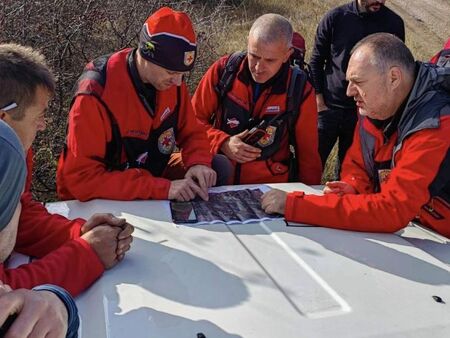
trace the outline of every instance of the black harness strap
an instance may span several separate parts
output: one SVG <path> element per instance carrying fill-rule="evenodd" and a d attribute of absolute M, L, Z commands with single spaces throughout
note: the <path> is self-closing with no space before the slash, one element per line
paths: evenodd
<path fill-rule="evenodd" d="M 287 101 L 288 129 L 288 137 L 290 157 L 289 162 L 289 169 L 288 182 L 295 182 L 299 180 L 299 171 L 297 159 L 298 151 L 296 141 L 295 125 L 300 113 L 299 109 L 302 102 L 309 94 L 303 95 L 303 93 L 307 80 L 307 74 L 297 66 L 292 66 L 292 72 L 291 79 L 288 90 Z"/>
<path fill-rule="evenodd" d="M 306 72 L 296 65 L 291 65 L 292 73 L 287 93 L 286 113 L 281 115 L 287 115 L 289 151 L 290 155 L 289 164 L 289 182 L 296 182 L 299 178 L 299 171 L 297 159 L 298 154 L 296 140 L 295 126 L 299 116 L 299 109 L 302 102 L 310 93 L 303 94 L 308 77 Z M 238 70 L 246 55 L 246 52 L 236 52 L 230 55 L 225 66 L 219 76 L 219 81 L 215 88 L 218 95 L 219 102 L 222 102 L 226 95 L 231 89 L 233 83 L 236 77 Z M 239 185 L 240 181 L 240 166 L 238 163 L 236 167 L 234 183 Z M 217 119 L 216 114 L 212 114 L 210 122 L 213 126 Z"/>

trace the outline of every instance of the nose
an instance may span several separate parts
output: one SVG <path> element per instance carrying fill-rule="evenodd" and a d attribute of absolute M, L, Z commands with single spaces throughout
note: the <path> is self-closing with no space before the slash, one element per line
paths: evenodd
<path fill-rule="evenodd" d="M 346 94 L 347 96 L 352 97 L 356 95 L 356 93 L 354 85 L 353 86 L 352 82 L 349 82 L 347 87 Z"/>
<path fill-rule="evenodd" d="M 263 71 L 264 67 L 264 66 L 261 61 L 257 61 L 255 65 L 255 71 L 258 72 L 258 73 Z"/>
<path fill-rule="evenodd" d="M 181 85 L 183 77 L 183 74 L 177 74 L 172 77 L 171 81 L 174 85 L 179 86 Z"/>

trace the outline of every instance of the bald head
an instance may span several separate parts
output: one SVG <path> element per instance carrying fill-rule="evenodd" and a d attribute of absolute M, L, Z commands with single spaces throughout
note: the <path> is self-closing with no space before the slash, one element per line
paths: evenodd
<path fill-rule="evenodd" d="M 414 83 L 415 73 L 415 63 L 411 53 L 401 40 L 391 34 L 383 33 L 378 33 L 368 36 L 362 40 L 353 48 L 349 62 L 346 77 L 349 82 L 347 90 L 347 95 L 354 98 L 360 114 L 378 120 L 385 120 L 393 116 L 407 97 Z"/>
<path fill-rule="evenodd" d="M 379 72 L 385 73 L 392 67 L 400 67 L 406 75 L 412 79 L 414 77 L 415 67 L 415 63 L 413 55 L 404 43 L 397 37 L 388 33 L 377 33 L 368 36 L 358 42 L 353 48 L 350 55 L 356 54 L 360 54 L 364 49 L 370 52 L 369 62 L 378 69 Z"/>
<path fill-rule="evenodd" d="M 283 64 L 287 62 L 293 51 L 291 44 L 293 33 L 292 27 L 288 20 L 282 16 L 277 14 L 266 14 L 261 16 L 255 21 L 250 30 L 248 38 L 247 54 L 248 58 L 248 66 L 253 79 L 257 83 L 265 83 L 276 75 L 280 70 Z"/>
<path fill-rule="evenodd" d="M 265 14 L 256 19 L 251 28 L 248 36 L 263 43 L 270 44 L 281 41 L 285 43 L 287 48 L 291 47 L 292 38 L 293 34 L 293 30 L 292 26 L 288 20 L 284 17 L 278 14 L 268 13 L 270 14 Z"/>

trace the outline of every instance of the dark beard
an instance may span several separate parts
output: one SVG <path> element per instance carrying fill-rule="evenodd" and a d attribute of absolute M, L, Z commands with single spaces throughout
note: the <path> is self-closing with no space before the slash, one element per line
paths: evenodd
<path fill-rule="evenodd" d="M 371 14 L 379 12 L 384 5 L 384 4 L 377 1 L 378 2 L 373 3 L 370 5 L 367 4 L 365 0 L 364 3 L 364 7 L 367 14 Z M 379 5 L 380 7 L 380 9 L 376 11 L 372 11 L 371 8 L 371 7 L 375 5 Z"/>

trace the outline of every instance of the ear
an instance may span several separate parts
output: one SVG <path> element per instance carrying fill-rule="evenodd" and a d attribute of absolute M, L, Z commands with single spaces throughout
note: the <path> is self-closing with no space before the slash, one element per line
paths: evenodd
<path fill-rule="evenodd" d="M 0 120 L 5 120 L 6 114 L 6 112 L 2 111 L 0 111 Z"/>
<path fill-rule="evenodd" d="M 283 60 L 283 63 L 287 62 L 294 51 L 293 47 L 292 47 L 290 48 L 289 48 Z"/>
<path fill-rule="evenodd" d="M 392 90 L 394 90 L 396 89 L 402 84 L 403 80 L 403 74 L 401 68 L 397 66 L 394 66 L 390 68 L 389 73 L 389 85 Z"/>

